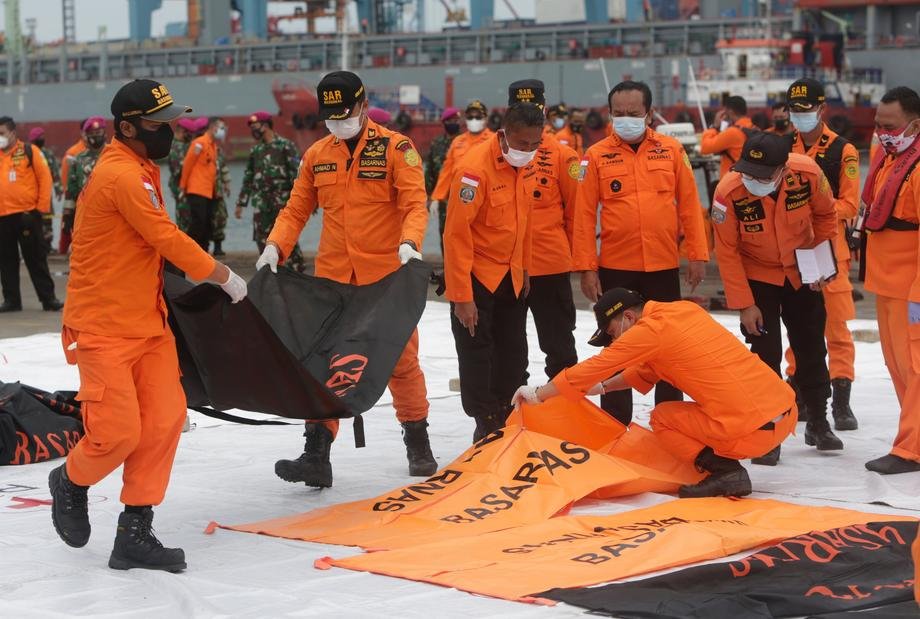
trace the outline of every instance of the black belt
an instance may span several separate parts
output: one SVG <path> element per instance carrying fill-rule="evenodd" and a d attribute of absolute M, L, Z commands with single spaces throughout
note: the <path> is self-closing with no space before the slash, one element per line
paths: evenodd
<path fill-rule="evenodd" d="M 783 417 L 791 412 L 791 409 L 787 409 L 787 410 L 779 415 L 773 419 L 764 424 L 757 429 L 767 431 L 771 431 L 775 429 L 775 424 L 782 420 Z"/>
<path fill-rule="evenodd" d="M 891 216 L 885 224 L 884 229 L 889 229 L 895 231 L 911 231 L 915 232 L 920 230 L 920 224 L 915 223 Z"/>

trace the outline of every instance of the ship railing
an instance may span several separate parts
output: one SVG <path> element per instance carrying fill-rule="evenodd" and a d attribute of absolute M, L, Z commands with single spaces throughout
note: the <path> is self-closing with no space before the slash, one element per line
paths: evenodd
<path fill-rule="evenodd" d="M 348 66 L 355 68 L 475 65 L 502 62 L 534 62 L 626 57 L 714 55 L 718 41 L 762 28 L 768 22 L 763 18 L 735 18 L 730 19 L 564 26 L 368 36 L 350 34 Z M 297 35 L 266 42 L 239 41 L 229 46 L 197 47 L 170 39 L 140 43 L 121 41 L 36 48 L 23 57 L 0 56 L 0 84 L 122 80 L 138 77 L 158 78 L 275 72 L 325 71 L 340 68 L 342 64 L 342 41 L 334 35 Z M 769 20 L 774 32 L 789 31 L 791 18 L 777 17 Z"/>
<path fill-rule="evenodd" d="M 884 84 L 884 72 L 881 68 L 837 69 L 833 68 L 795 65 L 777 65 L 772 67 L 756 68 L 751 68 L 745 71 L 725 71 L 706 68 L 698 76 L 702 81 L 767 80 L 783 80 L 791 82 L 806 77 L 813 78 L 825 83 L 832 82 L 842 82 L 872 84 Z"/>

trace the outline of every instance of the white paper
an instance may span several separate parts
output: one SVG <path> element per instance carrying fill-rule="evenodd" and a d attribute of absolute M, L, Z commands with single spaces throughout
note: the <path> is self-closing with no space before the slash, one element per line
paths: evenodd
<path fill-rule="evenodd" d="M 838 272 L 835 258 L 830 240 L 826 240 L 811 249 L 795 249 L 797 263 L 803 284 L 810 284 L 822 280 L 827 280 L 835 276 Z"/>

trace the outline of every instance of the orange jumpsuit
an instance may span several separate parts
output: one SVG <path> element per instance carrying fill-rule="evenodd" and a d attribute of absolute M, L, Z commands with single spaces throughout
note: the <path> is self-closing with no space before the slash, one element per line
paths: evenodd
<path fill-rule="evenodd" d="M 890 453 L 899 457 L 920 462 L 920 324 L 908 324 L 908 301 L 920 301 L 920 270 L 918 266 L 918 231 L 899 231 L 888 228 L 868 234 L 866 254 L 863 258 L 866 262 L 866 289 L 876 294 L 877 316 L 883 355 L 901 407 L 899 429 Z M 916 225 L 920 220 L 920 175 L 915 170 L 901 186 L 891 216 Z M 880 170 L 875 184 L 876 194 L 880 191 L 891 172 L 895 159 L 889 155 Z"/>
<path fill-rule="evenodd" d="M 365 285 L 373 283 L 399 269 L 398 247 L 403 241 L 411 240 L 420 252 L 427 223 L 426 195 L 420 157 L 411 142 L 404 136 L 369 120 L 352 154 L 344 142 L 330 135 L 314 143 L 305 153 L 289 200 L 278 216 L 268 239 L 277 245 L 283 258 L 289 256 L 310 216 L 319 208 L 323 209 L 323 224 L 315 262 L 315 275 L 346 284 Z M 395 367 L 389 383 L 397 418 L 401 422 L 427 419 L 428 405 L 424 376 L 418 362 L 418 333 L 416 329 Z M 338 421 L 323 422 L 335 435 L 338 429 Z"/>
<path fill-rule="evenodd" d="M 737 162 L 740 157 L 743 145 L 748 137 L 744 130 L 754 128 L 752 121 L 747 117 L 742 117 L 724 131 L 720 131 L 716 128 L 706 129 L 701 136 L 700 149 L 701 154 L 721 154 L 720 177 L 724 177 L 731 171 L 731 167 Z"/>
<path fill-rule="evenodd" d="M 582 161 L 582 180 L 579 186 L 574 224 L 573 250 L 574 270 L 583 271 L 602 268 L 649 272 L 677 268 L 679 264 L 678 233 L 681 227 L 685 235 L 689 259 L 707 261 L 709 257 L 702 210 L 690 162 L 682 146 L 675 139 L 648 130 L 636 153 L 615 134 L 590 147 Z M 599 203 L 601 207 L 601 249 L 598 257 L 596 240 L 597 212 Z"/>
<path fill-rule="evenodd" d="M 581 169 L 578 157 L 574 150 L 554 139 L 544 139 L 535 157 L 537 174 L 527 178 L 525 182 L 532 206 L 531 218 L 532 264 L 528 272 L 531 277 L 571 272 L 573 268 L 571 248 L 574 225 L 574 216 Z"/>
<path fill-rule="evenodd" d="M 825 329 L 830 375 L 831 379 L 842 378 L 854 380 L 855 348 L 851 333 L 846 323 L 856 317 L 855 307 L 852 295 L 853 288 L 849 279 L 850 253 L 847 237 L 847 224 L 856 218 L 859 201 L 859 159 L 857 149 L 851 144 L 847 144 L 843 150 L 840 164 L 838 192 L 834 204 L 838 221 L 837 233 L 834 239 L 834 251 L 838 266 L 838 275 L 822 290 L 827 315 Z M 804 154 L 817 161 L 837 136 L 825 123 L 822 137 L 807 150 L 800 135 L 796 134 L 792 152 Z M 787 375 L 795 376 L 795 359 L 790 347 L 786 349 Z"/>
<path fill-rule="evenodd" d="M 81 385 L 77 397 L 82 403 L 86 434 L 67 457 L 67 475 L 76 485 L 93 485 L 124 464 L 121 501 L 127 505 L 155 505 L 163 500 L 186 411 L 185 395 L 180 383 L 175 341 L 167 323 L 167 307 L 162 295 L 164 258 L 195 279 L 202 280 L 212 272 L 216 262 L 191 239 L 179 231 L 167 215 L 160 185 L 160 167 L 152 161 L 141 158 L 116 138 L 106 146 L 80 198 L 76 216 L 66 303 L 64 307 L 62 341 L 68 362 L 78 364 Z"/>
<path fill-rule="evenodd" d="M 652 409 L 650 426 L 676 457 L 692 462 L 706 446 L 725 458 L 744 459 L 763 455 L 782 442 L 794 428 L 796 421 L 794 393 L 770 368 L 696 304 L 688 301 L 663 303 L 648 301 L 638 322 L 597 355 L 561 372 L 552 382 L 563 396 L 576 399 L 597 383 L 623 371 L 623 377 L 632 388 L 646 394 L 659 379 L 671 383 L 693 399 L 689 402 L 663 402 Z"/>
<path fill-rule="evenodd" d="M 185 156 L 179 183 L 180 189 L 188 195 L 198 195 L 210 199 L 215 197 L 215 192 L 217 173 L 217 143 L 208 132 L 191 142 Z"/>
<path fill-rule="evenodd" d="M 456 137 L 451 143 L 438 177 L 435 188 L 431 195 L 431 199 L 443 202 L 448 200 L 449 192 L 460 162 L 468 151 L 477 145 L 488 141 L 496 133 L 487 128 L 476 135 L 468 131 Z"/>
<path fill-rule="evenodd" d="M 537 185 L 536 162 L 518 171 L 504 160 L 497 135 L 493 134 L 493 139 L 474 148 L 458 169 L 451 185 L 447 219 L 444 232 L 446 299 L 455 303 L 473 301 L 471 274 L 493 293 L 510 270 L 514 293 L 518 296 L 523 286 L 524 275 L 531 267 L 532 252 L 531 217 L 532 192 Z"/>
<path fill-rule="evenodd" d="M 67 183 L 70 164 L 75 157 L 83 151 L 88 149 L 83 137 L 65 151 L 63 159 L 62 157 L 60 174 L 63 187 L 67 187 Z"/>
<path fill-rule="evenodd" d="M 776 200 L 769 196 L 756 198 L 749 195 L 738 172 L 731 172 L 720 181 L 715 194 L 712 217 L 715 231 L 715 249 L 728 307 L 732 309 L 743 309 L 755 304 L 748 279 L 782 287 L 787 278 L 796 290 L 802 285 L 795 259 L 795 249 L 810 247 L 836 236 L 838 221 L 833 198 L 827 180 L 815 162 L 804 155 L 790 154 L 787 174 L 782 181 Z"/>
<path fill-rule="evenodd" d="M 7 151 L 0 150 L 0 217 L 35 210 L 45 213 L 50 212 L 52 185 L 51 174 L 47 162 L 38 147 L 18 141 Z M 32 160 L 30 165 L 24 148 L 32 148 Z"/>
<path fill-rule="evenodd" d="M 555 134 L 556 140 L 561 144 L 573 149 L 579 157 L 583 156 L 585 151 L 584 144 L 584 137 L 579 133 L 575 133 L 568 125 Z"/>

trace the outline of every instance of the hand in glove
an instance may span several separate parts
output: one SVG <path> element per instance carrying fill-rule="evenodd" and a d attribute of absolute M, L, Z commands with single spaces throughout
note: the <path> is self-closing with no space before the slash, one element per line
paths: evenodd
<path fill-rule="evenodd" d="M 606 392 L 603 382 L 600 382 L 590 388 L 586 393 L 586 395 L 604 395 Z"/>
<path fill-rule="evenodd" d="M 404 242 L 399 245 L 398 251 L 398 255 L 401 265 L 405 265 L 410 259 L 422 260 L 422 254 L 414 249 L 414 247 L 407 242 Z"/>
<path fill-rule="evenodd" d="M 229 274 L 227 281 L 219 285 L 231 299 L 234 304 L 244 299 L 247 295 L 247 284 L 245 280 L 228 268 Z"/>
<path fill-rule="evenodd" d="M 542 403 L 537 394 L 538 386 L 533 386 L 523 385 L 517 389 L 512 398 L 512 403 L 515 408 L 520 408 L 521 404 L 525 403 L 534 405 Z"/>
<path fill-rule="evenodd" d="M 256 264 L 256 271 L 259 271 L 264 266 L 268 265 L 272 273 L 277 273 L 277 268 L 280 258 L 277 247 L 272 244 L 267 244 Z"/>

